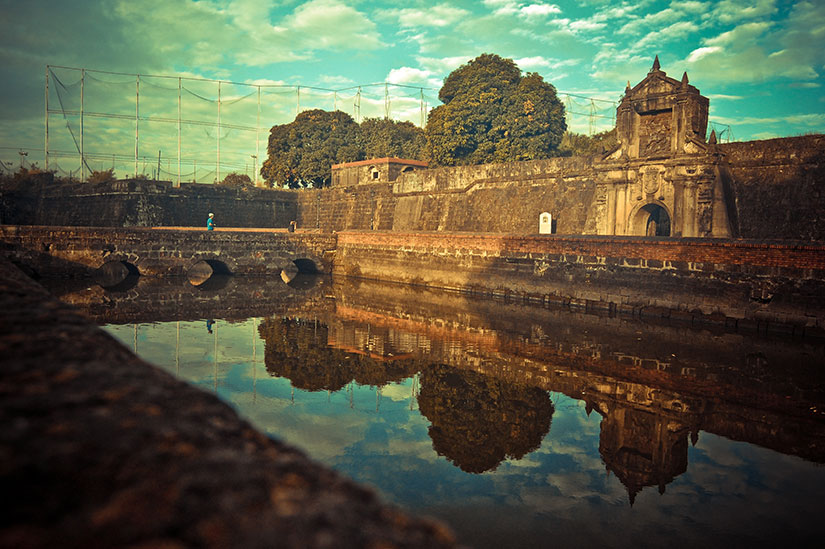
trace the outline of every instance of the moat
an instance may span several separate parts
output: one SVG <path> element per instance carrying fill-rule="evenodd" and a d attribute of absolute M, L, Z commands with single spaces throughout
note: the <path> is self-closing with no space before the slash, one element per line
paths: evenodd
<path fill-rule="evenodd" d="M 453 528 L 461 542 L 473 547 L 602 546 L 806 546 L 823 536 L 821 495 L 825 487 L 825 344 L 818 339 L 756 337 L 727 331 L 618 318 L 367 281 L 299 277 L 288 285 L 274 279 L 230 278 L 198 290 L 180 279 L 140 279 L 113 292 L 94 287 L 54 289 L 61 298 L 80 307 L 130 349 L 165 370 L 219 396 L 261 430 L 303 450 L 313 458 L 377 490 L 388 501 L 414 513 L 436 517 Z"/>

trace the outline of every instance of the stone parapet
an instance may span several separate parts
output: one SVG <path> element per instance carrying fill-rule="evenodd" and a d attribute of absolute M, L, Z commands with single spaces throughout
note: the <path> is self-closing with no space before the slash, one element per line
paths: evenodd
<path fill-rule="evenodd" d="M 0 259 L 0 348 L 3 358 L 0 367 L 0 482 L 10 499 L 0 522 L 0 547 L 275 547 L 455 547 L 453 537 L 440 525 L 405 515 L 380 501 L 374 493 L 317 464 L 298 451 L 259 432 L 215 396 L 194 388 L 141 360 L 69 306 L 60 302 L 9 263 Z"/>

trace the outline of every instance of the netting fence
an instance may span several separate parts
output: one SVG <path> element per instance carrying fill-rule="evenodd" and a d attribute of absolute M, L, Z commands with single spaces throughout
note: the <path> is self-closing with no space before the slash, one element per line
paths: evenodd
<path fill-rule="evenodd" d="M 438 89 L 381 82 L 333 89 L 296 85 L 242 83 L 180 76 L 129 74 L 49 65 L 45 74 L 45 136 L 43 149 L 0 148 L 0 172 L 8 173 L 42 160 L 41 167 L 63 176 L 85 180 L 94 171 L 113 170 L 117 178 L 138 177 L 185 182 L 214 183 L 231 173 L 247 174 L 256 183 L 260 181 L 259 168 L 265 158 L 269 129 L 274 125 L 290 123 L 299 112 L 311 109 L 340 110 L 349 114 L 359 123 L 366 118 L 385 118 L 410 121 L 421 127 L 425 126 L 430 108 L 438 104 Z M 559 96 L 566 106 L 568 128 L 579 133 L 592 133 L 614 127 L 616 102 L 560 92 Z"/>

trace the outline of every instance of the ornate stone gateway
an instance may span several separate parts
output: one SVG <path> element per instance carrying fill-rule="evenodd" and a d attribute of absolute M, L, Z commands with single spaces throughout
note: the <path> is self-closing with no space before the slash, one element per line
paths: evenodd
<path fill-rule="evenodd" d="M 688 83 L 687 73 L 679 81 L 667 76 L 656 57 L 652 68 L 646 77 L 632 89 L 629 84 L 617 110 L 617 136 L 620 144 L 603 158 L 601 167 L 608 176 L 598 184 L 597 193 L 600 214 L 596 231 L 600 234 L 699 237 L 731 237 L 731 230 L 726 208 L 726 198 L 720 175 L 714 133 L 706 143 L 709 100 Z"/>

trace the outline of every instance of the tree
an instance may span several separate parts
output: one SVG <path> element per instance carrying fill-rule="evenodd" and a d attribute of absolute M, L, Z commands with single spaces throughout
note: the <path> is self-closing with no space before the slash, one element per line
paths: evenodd
<path fill-rule="evenodd" d="M 595 154 L 610 151 L 616 148 L 618 144 L 615 127 L 613 129 L 605 131 L 589 136 L 572 132 L 565 132 L 559 147 L 560 153 L 566 156 L 582 156 Z"/>
<path fill-rule="evenodd" d="M 268 157 L 262 166 L 260 172 L 269 185 L 293 188 L 313 186 L 320 187 L 329 185 L 331 178 L 331 165 L 338 163 L 356 161 L 363 158 L 358 143 L 358 124 L 346 113 L 340 111 L 330 112 L 317 109 L 300 112 L 292 123 L 272 127 L 267 148 Z"/>
<path fill-rule="evenodd" d="M 225 177 L 222 181 L 218 182 L 219 185 L 230 187 L 235 187 L 254 186 L 253 182 L 249 176 L 245 174 L 239 174 L 235 172 L 232 172 Z"/>
<path fill-rule="evenodd" d="M 494 54 L 483 54 L 452 72 L 445 80 L 438 96 L 443 104 L 430 111 L 426 130 L 430 160 L 439 165 L 455 165 L 546 158 L 554 156 L 566 128 L 563 103 L 557 98 L 555 88 L 536 73 L 528 73 L 524 76 L 513 61 Z"/>
<path fill-rule="evenodd" d="M 114 169 L 112 169 L 97 171 L 93 171 L 88 177 L 88 183 L 108 183 L 116 181 L 114 174 Z"/>
<path fill-rule="evenodd" d="M 368 118 L 362 121 L 359 130 L 360 139 L 359 143 L 364 158 L 377 158 L 392 157 L 414 159 L 424 159 L 426 152 L 426 136 L 424 131 L 408 121 L 395 121 L 390 119 Z"/>

